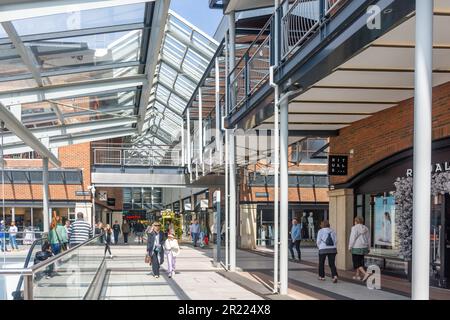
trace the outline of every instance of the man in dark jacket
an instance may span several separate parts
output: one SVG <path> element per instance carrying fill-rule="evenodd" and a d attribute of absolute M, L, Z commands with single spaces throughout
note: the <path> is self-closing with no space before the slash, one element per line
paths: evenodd
<path fill-rule="evenodd" d="M 160 266 L 164 261 L 164 252 L 163 245 L 165 240 L 164 237 L 164 233 L 160 231 L 161 225 L 158 221 L 153 224 L 153 231 L 148 235 L 147 246 L 147 252 L 150 257 L 151 261 L 153 276 L 159 278 L 160 274 L 159 272 Z"/>
<path fill-rule="evenodd" d="M 121 232 L 121 228 L 117 220 L 116 220 L 112 228 L 113 230 L 114 238 L 114 242 L 117 246 L 118 243 L 119 235 Z"/>

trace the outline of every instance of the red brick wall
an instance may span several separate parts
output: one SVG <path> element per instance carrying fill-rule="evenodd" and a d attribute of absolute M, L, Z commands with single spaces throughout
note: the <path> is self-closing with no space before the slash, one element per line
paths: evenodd
<path fill-rule="evenodd" d="M 413 143 L 413 99 L 408 99 L 396 106 L 379 112 L 368 118 L 355 122 L 351 126 L 344 128 L 339 131 L 339 135 L 330 139 L 330 152 L 337 154 L 347 154 L 352 148 L 354 151 L 353 157 L 349 157 L 349 165 L 348 176 L 344 177 L 331 177 L 331 184 L 344 183 L 365 169 L 377 162 L 398 152 L 412 147 Z M 433 140 L 450 136 L 450 82 L 433 89 Z"/>
<path fill-rule="evenodd" d="M 49 185 L 49 192 L 50 200 L 81 200 L 90 201 L 90 196 L 76 196 L 75 191 L 86 191 L 91 182 L 90 166 L 91 162 L 90 143 L 83 143 L 59 148 L 58 154 L 62 168 L 77 168 L 82 170 L 83 176 L 83 183 L 80 185 Z M 42 200 L 43 194 L 43 190 L 42 185 L 36 184 L 5 184 L 5 199 L 10 200 Z M 42 160 L 15 160 L 11 159 L 6 162 L 6 167 L 38 168 L 42 168 Z M 50 164 L 50 169 L 55 167 Z"/>
<path fill-rule="evenodd" d="M 118 211 L 122 210 L 123 208 L 123 189 L 121 188 L 113 188 L 99 187 L 95 189 L 97 194 L 96 199 L 96 203 L 102 206 L 111 210 Z M 115 198 L 115 206 L 109 206 L 107 205 L 107 201 L 102 201 L 98 200 L 98 192 L 100 192 L 101 191 L 106 191 L 107 193 L 107 197 L 110 198 Z"/>

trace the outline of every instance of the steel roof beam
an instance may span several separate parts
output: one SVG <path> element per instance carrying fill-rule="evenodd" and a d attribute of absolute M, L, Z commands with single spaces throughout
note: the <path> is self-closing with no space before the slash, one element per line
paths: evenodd
<path fill-rule="evenodd" d="M 40 88 L 29 88 L 21 90 L 5 92 L 0 94 L 0 102 L 6 105 L 14 105 L 19 104 L 39 102 L 47 100 L 55 100 L 57 99 L 92 95 L 109 91 L 117 91 L 134 90 L 139 86 L 143 85 L 146 81 L 145 77 L 139 76 L 122 79 L 112 79 L 96 81 L 90 81 L 82 83 L 51 86 L 48 86 Z"/>
<path fill-rule="evenodd" d="M 41 87 L 43 86 L 43 83 L 39 68 L 39 64 L 36 59 L 34 55 L 29 48 L 25 46 L 12 23 L 10 22 L 2 22 L 1 24 L 15 48 L 19 54 L 23 62 L 31 73 L 38 86 Z"/>
<path fill-rule="evenodd" d="M 170 4 L 170 0 L 158 0 L 155 5 L 151 29 L 151 33 L 148 47 L 149 51 L 147 55 L 146 65 L 145 69 L 147 82 L 143 86 L 139 104 L 137 130 L 138 134 L 142 134 L 144 122 L 145 122 L 145 115 L 150 97 L 151 86 L 153 88 L 154 77 L 158 61 L 157 57 L 159 56 L 165 31 L 165 22 L 167 21 L 169 8 Z"/>
<path fill-rule="evenodd" d="M 51 163 L 60 168 L 61 163 L 55 155 L 47 148 L 44 145 L 37 137 L 32 134 L 30 130 L 25 127 L 3 104 L 0 103 L 0 117 L 5 124 L 6 128 L 7 128 L 14 134 L 16 138 L 23 142 L 35 151 L 39 153 L 43 157 L 48 158 Z"/>

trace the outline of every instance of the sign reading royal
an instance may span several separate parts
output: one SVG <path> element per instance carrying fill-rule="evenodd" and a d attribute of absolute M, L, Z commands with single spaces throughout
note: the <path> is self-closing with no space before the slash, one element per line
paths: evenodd
<path fill-rule="evenodd" d="M 436 173 L 449 172 L 450 170 L 450 162 L 445 162 L 441 163 L 437 163 L 432 165 L 431 167 L 431 171 L 432 173 Z M 406 170 L 406 177 L 412 177 L 413 175 L 413 169 L 410 168 Z"/>
<path fill-rule="evenodd" d="M 346 176 L 348 173 L 348 156 L 340 155 L 330 155 L 328 161 L 328 175 L 333 176 Z"/>

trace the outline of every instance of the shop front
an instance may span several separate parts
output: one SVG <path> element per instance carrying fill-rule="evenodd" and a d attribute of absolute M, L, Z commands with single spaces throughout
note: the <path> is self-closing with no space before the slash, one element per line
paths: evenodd
<path fill-rule="evenodd" d="M 411 268 L 410 264 L 412 248 L 412 179 L 413 174 L 412 150 L 410 149 L 394 155 L 375 164 L 353 178 L 348 184 L 335 186 L 338 188 L 354 189 L 354 215 L 363 217 L 366 225 L 371 232 L 371 248 L 370 253 L 366 258 L 366 265 L 377 264 L 384 273 L 397 275 L 409 278 Z M 441 287 L 449 288 L 448 280 L 450 276 L 450 146 L 450 138 L 433 142 L 432 165 L 432 194 L 430 200 L 431 205 L 430 246 L 430 278 L 432 285 Z"/>

